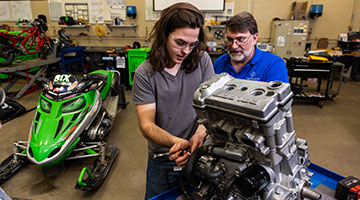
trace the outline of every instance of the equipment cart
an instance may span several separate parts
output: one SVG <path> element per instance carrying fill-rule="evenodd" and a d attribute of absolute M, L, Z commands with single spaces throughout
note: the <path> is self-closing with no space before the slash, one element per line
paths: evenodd
<path fill-rule="evenodd" d="M 295 96 L 295 99 L 308 100 L 315 102 L 318 106 L 322 108 L 325 100 L 329 99 L 334 100 L 339 93 L 340 89 L 344 64 L 336 62 L 328 61 L 309 61 L 301 59 L 295 58 L 286 59 L 286 64 L 288 71 L 291 88 Z M 338 79 L 337 87 L 335 87 L 334 81 Z M 313 82 L 315 85 L 314 87 L 310 87 Z M 327 84 L 324 87 L 323 83 Z"/>

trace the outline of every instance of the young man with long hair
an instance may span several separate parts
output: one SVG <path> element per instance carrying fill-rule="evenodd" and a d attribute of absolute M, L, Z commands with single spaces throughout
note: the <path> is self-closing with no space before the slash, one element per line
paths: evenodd
<path fill-rule="evenodd" d="M 176 3 L 162 11 L 160 18 L 156 23 L 151 33 L 151 39 L 153 39 L 152 47 L 148 59 L 137 68 L 134 75 L 133 92 L 133 101 L 136 107 L 139 125 L 143 135 L 148 141 L 148 160 L 146 184 L 146 199 L 159 194 L 169 189 L 177 183 L 177 178 L 180 173 L 174 171 L 174 167 L 179 166 L 184 166 L 189 158 L 189 154 L 195 150 L 198 146 L 201 146 L 206 135 L 206 128 L 202 125 L 198 125 L 196 119 L 196 113 L 192 105 L 192 100 L 195 90 L 199 87 L 201 83 L 211 78 L 214 74 L 212 63 L 208 54 L 204 50 L 206 37 L 203 30 L 204 20 L 203 16 L 199 10 L 194 6 L 188 3 Z M 169 153 L 169 156 L 157 156 L 164 153 Z"/>

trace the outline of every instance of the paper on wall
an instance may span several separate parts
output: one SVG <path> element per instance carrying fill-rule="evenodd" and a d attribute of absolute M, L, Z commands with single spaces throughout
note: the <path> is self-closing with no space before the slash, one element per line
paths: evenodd
<path fill-rule="evenodd" d="M 10 1 L 11 13 L 13 19 L 16 20 L 20 18 L 21 19 L 33 19 L 32 14 L 31 6 L 30 1 Z"/>
<path fill-rule="evenodd" d="M 121 56 L 123 57 L 117 56 L 116 59 L 116 68 L 121 68 L 125 69 L 125 57 Z"/>
<path fill-rule="evenodd" d="M 107 0 L 106 2 L 108 6 L 114 6 L 125 5 L 125 0 Z"/>
<path fill-rule="evenodd" d="M 148 21 L 155 21 L 159 19 L 160 17 L 161 12 L 160 11 L 156 11 L 156 13 L 153 9 L 153 0 L 145 0 L 145 16 L 146 16 L 145 20 Z"/>
<path fill-rule="evenodd" d="M 111 7 L 110 11 L 111 19 L 113 19 L 117 17 L 118 17 L 124 20 L 126 19 L 126 10 L 125 5 L 120 5 L 118 6 L 111 6 L 110 9 Z"/>
<path fill-rule="evenodd" d="M 50 19 L 52 21 L 58 21 L 59 19 L 62 15 L 62 9 L 61 2 L 56 2 L 50 1 L 48 5 L 49 9 Z"/>
<path fill-rule="evenodd" d="M 102 0 L 89 0 L 90 5 L 89 7 L 90 19 L 90 23 L 95 23 L 97 21 L 99 23 L 104 23 L 104 6 Z"/>
<path fill-rule="evenodd" d="M 0 0 L 0 20 L 3 21 L 10 21 L 11 16 L 10 15 L 10 11 L 9 11 L 10 9 L 8 1 L 2 2 Z"/>
<path fill-rule="evenodd" d="M 286 46 L 285 45 L 285 43 L 286 37 L 284 36 L 278 36 L 277 40 L 277 44 L 275 45 L 282 47 Z"/>
<path fill-rule="evenodd" d="M 205 15 L 205 20 L 215 19 L 214 18 L 214 16 L 219 16 L 230 17 L 234 15 L 234 2 L 232 1 L 225 1 L 225 8 L 223 12 L 206 12 Z M 226 19 L 225 17 L 224 19 Z"/>

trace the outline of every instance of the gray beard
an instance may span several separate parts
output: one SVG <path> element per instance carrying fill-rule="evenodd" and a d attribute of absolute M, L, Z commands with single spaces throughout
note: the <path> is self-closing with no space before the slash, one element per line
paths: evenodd
<path fill-rule="evenodd" d="M 239 56 L 235 56 L 231 54 L 229 54 L 231 58 L 231 60 L 235 61 L 236 62 L 244 62 L 246 58 L 244 54 L 243 54 Z"/>
<path fill-rule="evenodd" d="M 229 56 L 230 56 L 232 61 L 237 62 L 245 62 L 247 58 L 249 58 L 250 55 L 253 49 L 252 50 L 253 46 L 249 51 L 247 55 L 246 52 L 243 51 L 241 55 L 239 56 L 235 56 L 230 53 L 230 51 L 228 51 Z"/>

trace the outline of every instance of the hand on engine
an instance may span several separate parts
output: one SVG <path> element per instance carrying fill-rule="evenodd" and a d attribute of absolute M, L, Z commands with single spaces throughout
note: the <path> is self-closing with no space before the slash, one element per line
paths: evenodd
<path fill-rule="evenodd" d="M 170 155 L 169 156 L 169 160 L 175 160 L 178 166 L 184 166 L 188 160 L 189 156 L 190 157 L 189 153 L 187 149 L 190 147 L 190 143 L 186 140 L 182 139 L 171 147 L 169 151 Z"/>
<path fill-rule="evenodd" d="M 197 129 L 193 136 L 191 137 L 190 142 L 190 152 L 192 153 L 194 152 L 196 148 L 203 145 L 204 138 L 206 137 L 206 128 L 201 124 L 200 124 Z"/>

